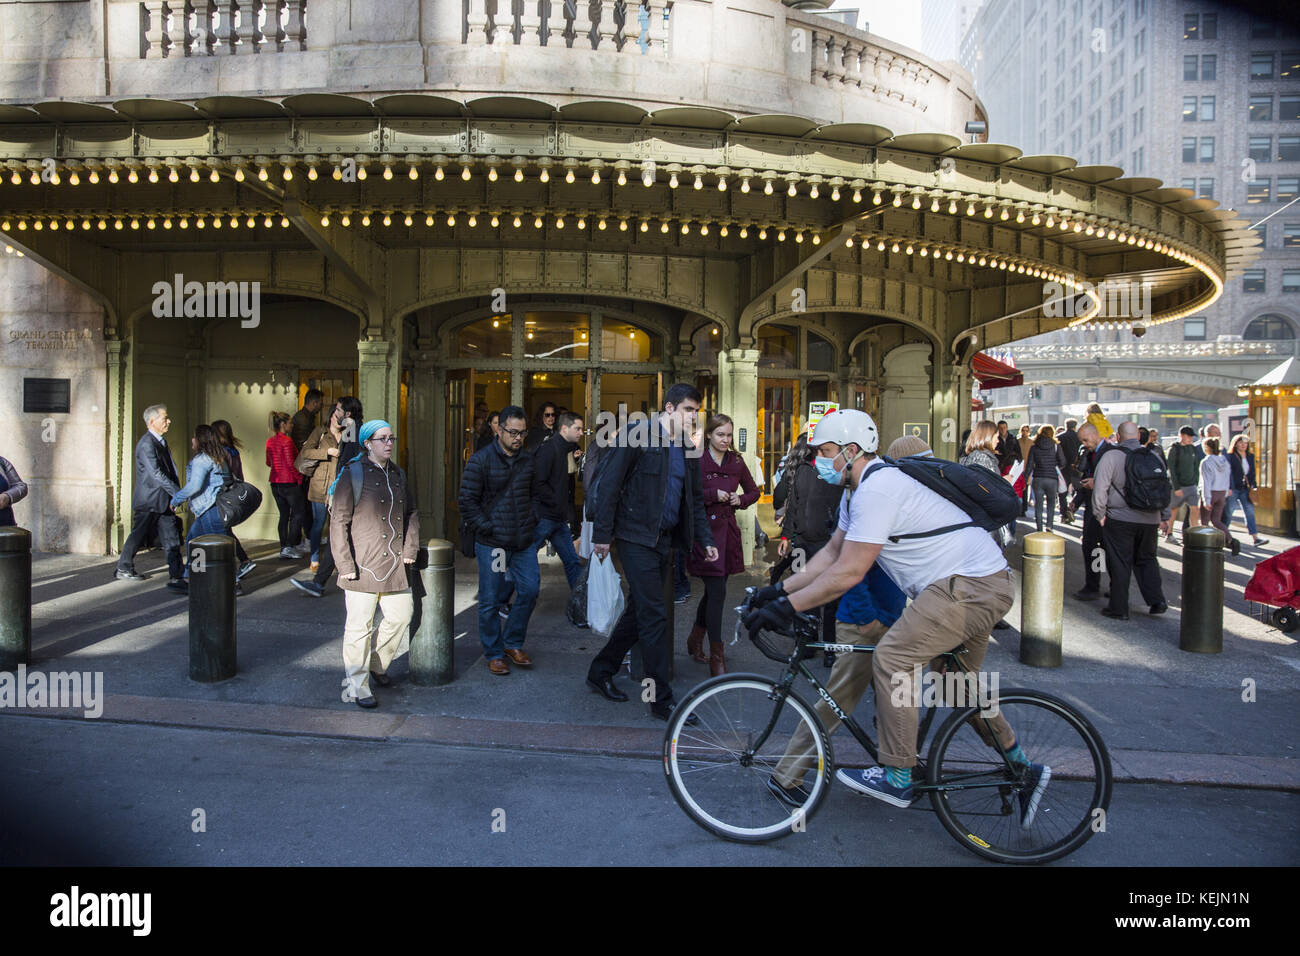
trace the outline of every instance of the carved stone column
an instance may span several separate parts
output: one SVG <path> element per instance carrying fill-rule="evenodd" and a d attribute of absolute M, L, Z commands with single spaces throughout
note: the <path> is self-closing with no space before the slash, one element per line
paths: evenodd
<path fill-rule="evenodd" d="M 742 456 L 752 475 L 757 474 L 758 444 L 758 383 L 757 364 L 760 353 L 757 349 L 735 348 L 719 352 L 719 405 L 734 420 L 733 445 L 739 453 L 739 441 L 741 429 L 746 430 L 746 446 Z M 742 549 L 746 567 L 753 562 L 755 505 L 738 515 L 742 541 Z M 770 494 L 771 476 L 765 474 L 766 484 L 763 491 Z"/>

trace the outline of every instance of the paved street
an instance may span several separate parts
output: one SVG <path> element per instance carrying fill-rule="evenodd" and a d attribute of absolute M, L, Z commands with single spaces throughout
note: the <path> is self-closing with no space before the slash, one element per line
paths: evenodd
<path fill-rule="evenodd" d="M 953 841 L 924 802 L 911 810 L 896 810 L 836 786 L 806 831 L 757 848 L 720 841 L 696 827 L 676 805 L 655 760 L 527 753 L 418 744 L 348 741 L 16 718 L 8 720 L 0 740 L 0 760 L 8 769 L 0 855 L 48 863 L 190 865 L 831 865 L 985 865 Z M 1220 866 L 1300 865 L 1300 797 L 1293 793 L 1192 786 L 1117 785 L 1106 830 L 1058 865 Z M 205 811 L 206 833 L 191 832 L 194 809 Z M 492 832 L 498 809 L 504 811 L 505 832 Z"/>

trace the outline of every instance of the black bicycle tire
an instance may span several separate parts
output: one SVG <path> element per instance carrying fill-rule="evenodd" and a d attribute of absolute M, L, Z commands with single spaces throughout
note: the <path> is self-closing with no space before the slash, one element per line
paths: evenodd
<path fill-rule="evenodd" d="M 942 791 L 932 791 L 930 795 L 933 808 L 943 826 L 961 845 L 977 855 L 995 862 L 1022 865 L 1047 863 L 1065 856 L 1080 848 L 1093 834 L 1092 820 L 1085 818 L 1075 830 L 1061 841 L 1033 854 L 1017 854 L 977 844 L 967 828 L 959 823 L 945 799 Z M 1113 789 L 1113 773 L 1109 752 L 1101 736 L 1087 718 L 1066 702 L 1052 695 L 1026 688 L 1007 688 L 998 694 L 999 705 L 1026 701 L 1045 704 L 1076 724 L 1089 743 L 1098 772 L 1100 794 L 1093 807 L 1108 812 Z M 927 784 L 938 784 L 944 752 L 953 735 L 980 707 L 972 706 L 957 710 L 944 721 L 931 744 L 927 765 Z"/>
<path fill-rule="evenodd" d="M 682 793 L 672 771 L 672 744 L 694 702 L 719 685 L 730 683 L 756 682 L 774 690 L 779 683 L 769 676 L 756 673 L 738 672 L 711 678 L 694 687 L 676 707 L 665 731 L 663 754 L 663 764 L 670 791 L 679 806 L 693 822 L 714 836 L 733 842 L 755 844 L 771 842 L 795 831 L 792 824 L 797 814 L 792 810 L 789 820 L 773 833 L 761 836 L 743 836 L 720 829 L 698 816 Z M 812 705 L 791 689 L 786 698 L 805 710 L 820 738 L 825 755 L 821 772 L 823 783 L 809 804 L 804 804 L 802 817 L 805 826 L 822 806 L 831 787 L 834 771 L 834 759 L 829 734 Z"/>

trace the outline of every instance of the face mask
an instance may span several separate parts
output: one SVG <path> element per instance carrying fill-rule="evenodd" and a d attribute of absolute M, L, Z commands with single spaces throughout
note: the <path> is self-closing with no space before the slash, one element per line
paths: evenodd
<path fill-rule="evenodd" d="M 835 471 L 834 464 L 835 458 L 831 458 L 815 457 L 815 466 L 820 478 L 832 485 L 840 485 L 843 480 L 843 473 Z"/>

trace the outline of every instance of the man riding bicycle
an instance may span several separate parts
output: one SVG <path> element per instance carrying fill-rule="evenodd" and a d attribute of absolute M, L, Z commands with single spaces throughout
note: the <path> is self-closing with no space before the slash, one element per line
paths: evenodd
<path fill-rule="evenodd" d="M 790 633 L 795 613 L 813 609 L 839 597 L 861 581 L 876 561 L 912 601 L 876 645 L 872 667 L 881 767 L 837 771 L 837 778 L 850 788 L 898 807 L 908 807 L 914 799 L 912 770 L 916 763 L 918 712 L 914 704 L 913 670 L 964 643 L 969 670 L 979 672 L 992 629 L 1014 602 L 1014 586 L 1010 568 L 990 533 L 974 525 L 931 536 L 925 532 L 970 522 L 970 516 L 958 506 L 878 458 L 879 435 L 873 419 L 864 412 L 848 409 L 831 412 L 817 424 L 812 440 L 820 477 L 832 484 L 846 484 L 849 490 L 841 503 L 837 529 L 827 545 L 812 558 L 802 572 L 755 593 L 742 623 L 747 627 Z M 1028 828 L 1050 777 L 1049 767 L 1031 763 L 1005 719 L 1000 714 L 989 721 L 1009 760 L 1029 766 L 1028 785 L 1020 793 L 1020 823 Z"/>

